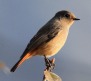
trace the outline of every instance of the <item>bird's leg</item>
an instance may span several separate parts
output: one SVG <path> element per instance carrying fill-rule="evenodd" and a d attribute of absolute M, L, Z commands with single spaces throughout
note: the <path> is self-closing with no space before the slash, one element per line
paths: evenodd
<path fill-rule="evenodd" d="M 52 71 L 54 69 L 55 65 L 54 63 L 55 59 L 49 60 L 51 59 L 48 59 L 45 55 L 44 57 L 46 68 L 47 70 Z"/>

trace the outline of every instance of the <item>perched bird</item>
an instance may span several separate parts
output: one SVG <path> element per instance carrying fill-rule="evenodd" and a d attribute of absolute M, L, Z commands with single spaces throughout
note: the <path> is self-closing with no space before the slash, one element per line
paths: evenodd
<path fill-rule="evenodd" d="M 18 67 L 26 60 L 32 57 L 33 56 L 39 55 L 41 56 L 50 57 L 56 54 L 57 54 L 57 53 L 64 45 L 66 41 L 69 31 L 69 30 L 71 26 L 74 22 L 76 20 L 81 20 L 77 18 L 76 18 L 74 14 L 68 11 L 64 10 L 57 12 L 54 17 L 45 24 L 35 35 L 30 41 L 27 46 L 25 50 L 21 56 L 18 62 L 12 67 L 11 72 L 14 72 L 16 69 Z"/>

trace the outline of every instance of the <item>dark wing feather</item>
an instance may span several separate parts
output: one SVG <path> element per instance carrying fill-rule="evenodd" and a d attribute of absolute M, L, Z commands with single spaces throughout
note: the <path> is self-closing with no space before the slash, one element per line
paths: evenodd
<path fill-rule="evenodd" d="M 26 48 L 21 57 L 21 58 L 25 56 L 29 51 L 32 51 L 39 47 L 41 45 L 49 41 L 55 37 L 58 33 L 60 31 L 60 27 L 57 25 L 58 26 L 53 25 L 53 22 L 50 23 L 50 21 L 40 29 L 35 36 L 31 39 Z"/>

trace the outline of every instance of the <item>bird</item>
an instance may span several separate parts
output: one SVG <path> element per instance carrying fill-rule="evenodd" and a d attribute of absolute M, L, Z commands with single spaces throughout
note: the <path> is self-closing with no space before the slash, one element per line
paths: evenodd
<path fill-rule="evenodd" d="M 40 55 L 41 56 L 45 56 L 47 58 L 51 57 L 52 56 L 53 56 L 59 52 L 59 51 L 64 45 L 66 41 L 68 36 L 69 30 L 71 26 L 74 22 L 74 21 L 79 20 L 81 19 L 75 17 L 75 15 L 71 12 L 67 10 L 60 10 L 62 11 L 58 11 L 53 17 L 54 18 L 52 18 L 42 27 L 38 30 L 38 31 L 29 42 L 23 53 L 20 58 L 18 62 L 12 67 L 10 71 L 13 72 L 15 71 L 17 67 L 18 67 L 25 61 L 30 58 L 34 56 Z"/>

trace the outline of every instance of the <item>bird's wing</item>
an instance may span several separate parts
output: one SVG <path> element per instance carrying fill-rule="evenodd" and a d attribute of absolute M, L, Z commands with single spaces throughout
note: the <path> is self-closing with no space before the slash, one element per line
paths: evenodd
<path fill-rule="evenodd" d="M 56 25 L 54 25 L 50 23 L 51 24 L 47 24 L 42 27 L 37 33 L 30 41 L 27 46 L 25 50 L 21 56 L 21 58 L 25 56 L 29 51 L 32 51 L 39 47 L 41 45 L 48 42 L 56 36 L 60 30 L 60 27 L 55 26 L 57 27 L 53 27 Z"/>

